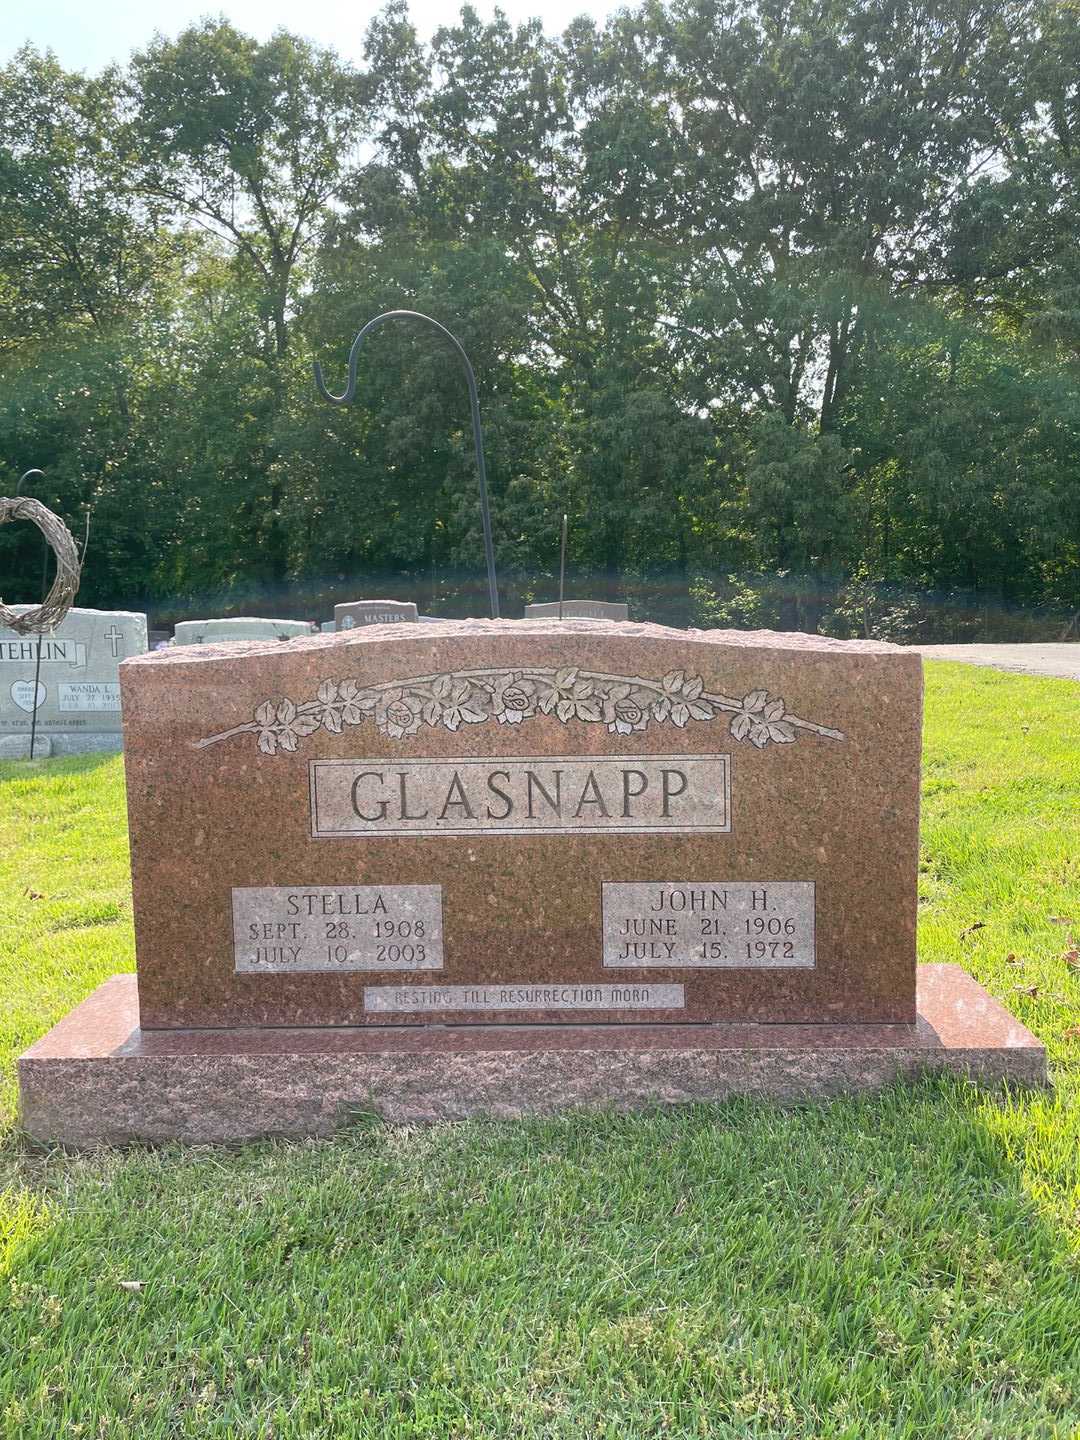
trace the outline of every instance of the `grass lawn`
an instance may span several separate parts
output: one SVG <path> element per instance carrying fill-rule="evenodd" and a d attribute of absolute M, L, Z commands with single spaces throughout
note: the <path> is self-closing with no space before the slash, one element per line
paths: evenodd
<path fill-rule="evenodd" d="M 1080 939 L 1080 686 L 940 663 L 928 667 L 920 958 L 960 961 L 1048 1043 L 1056 1089 L 1049 1094 L 984 1095 L 955 1080 L 793 1110 L 740 1102 L 631 1117 L 591 1116 L 407 1130 L 363 1125 L 330 1142 L 102 1153 L 79 1158 L 31 1153 L 11 1131 L 0 1144 L 0 1435 L 7 1437 L 359 1437 L 511 1437 L 515 1440 L 641 1440 L 647 1437 L 797 1437 L 808 1439 L 1080 1437 L 1080 973 L 1066 962 L 1068 919 Z M 110 973 L 133 966 L 121 761 L 111 758 L 0 766 L 0 1053 L 10 1122 L 14 1056 Z"/>

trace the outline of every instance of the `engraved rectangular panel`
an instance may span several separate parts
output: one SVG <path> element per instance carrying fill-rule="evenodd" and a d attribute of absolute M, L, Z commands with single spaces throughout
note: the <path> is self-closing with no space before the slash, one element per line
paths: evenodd
<path fill-rule="evenodd" d="M 509 983 L 504 985 L 380 986 L 364 988 L 364 1011 L 390 1013 L 445 1011 L 482 1011 L 487 1012 L 591 1010 L 647 1010 L 684 1008 L 684 987 L 679 984 L 628 983 L 622 984 Z"/>
<path fill-rule="evenodd" d="M 121 709 L 119 681 L 81 681 L 68 683 L 62 682 L 58 685 L 58 695 L 59 709 L 65 711 L 117 712 Z"/>
<path fill-rule="evenodd" d="M 232 889 L 234 959 L 236 973 L 345 972 L 357 971 L 436 970 L 443 968 L 441 885 L 341 886 L 297 886 L 289 887 L 248 887 Z"/>
<path fill-rule="evenodd" d="M 728 832 L 730 828 L 730 775 L 728 754 L 700 755 L 406 759 L 315 760 L 310 763 L 311 831 L 313 838 L 500 834 Z"/>
<path fill-rule="evenodd" d="M 815 886 L 813 882 L 694 882 L 603 883 L 603 962 L 605 967 L 768 968 L 815 968 Z"/>

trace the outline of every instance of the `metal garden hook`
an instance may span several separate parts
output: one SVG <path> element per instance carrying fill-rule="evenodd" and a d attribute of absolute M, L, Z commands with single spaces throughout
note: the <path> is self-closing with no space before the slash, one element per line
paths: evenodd
<path fill-rule="evenodd" d="M 363 341 L 370 332 L 390 319 L 403 318 L 420 320 L 431 326 L 450 342 L 458 354 L 464 367 L 470 400 L 474 445 L 478 475 L 481 514 L 491 613 L 492 618 L 499 618 L 499 603 L 486 478 L 486 470 L 475 372 L 464 349 L 452 332 L 430 316 L 410 310 L 392 310 L 380 314 L 363 326 L 354 338 L 349 355 L 348 385 L 343 394 L 334 396 L 325 386 L 321 364 L 314 362 L 314 376 L 317 389 L 323 398 L 334 404 L 346 404 L 355 397 L 359 352 Z"/>

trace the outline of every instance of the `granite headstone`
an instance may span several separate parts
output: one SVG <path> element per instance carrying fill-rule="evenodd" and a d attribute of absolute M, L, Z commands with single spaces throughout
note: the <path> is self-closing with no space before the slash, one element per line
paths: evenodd
<path fill-rule="evenodd" d="M 616 621 L 628 621 L 628 605 L 624 602 L 608 602 L 584 599 L 571 599 L 562 601 L 562 619 L 592 619 Z M 524 619 L 560 619 L 560 602 L 545 602 L 526 605 L 524 611 Z"/>
<path fill-rule="evenodd" d="M 986 1081 L 1043 1082 L 1045 1049 L 956 965 L 914 965 L 922 660 L 885 644 L 792 635 L 673 631 L 650 625 L 575 620 L 376 626 L 291 643 L 175 647 L 121 666 L 138 976 L 116 974 L 19 1059 L 21 1122 L 35 1139 L 74 1145 L 136 1139 L 235 1140 L 262 1134 L 328 1134 L 360 1108 L 403 1121 L 601 1105 L 622 1108 L 750 1093 L 800 1100 L 948 1070 Z"/>
<path fill-rule="evenodd" d="M 173 640 L 174 645 L 187 645 L 248 640 L 273 640 L 282 641 L 312 634 L 316 627 L 310 622 L 297 620 L 256 617 L 228 617 L 203 620 L 183 621 L 176 625 Z"/>
<path fill-rule="evenodd" d="M 336 629 L 342 631 L 373 625 L 416 622 L 418 618 L 417 606 L 413 603 L 390 600 L 362 600 L 335 605 L 334 613 Z"/>
<path fill-rule="evenodd" d="M 659 627 L 549 621 L 526 629 L 512 622 L 455 622 L 435 628 L 365 629 L 276 649 L 252 646 L 188 660 L 181 649 L 124 667 L 127 760 L 140 994 L 144 1026 L 418 1024 L 442 1015 L 464 1025 L 501 1016 L 546 1023 L 588 1012 L 600 1019 L 910 1022 L 914 1016 L 914 952 L 921 660 L 902 649 L 809 637 L 673 631 Z"/>
<path fill-rule="evenodd" d="M 147 652 L 147 621 L 144 613 L 71 608 L 54 632 L 41 635 L 41 664 L 37 666 L 38 635 L 24 635 L 0 626 L 0 757 L 27 756 L 36 705 L 35 756 L 73 754 L 122 747 L 121 699 L 118 669 L 122 659 Z M 34 607 L 13 606 L 18 613 Z"/>

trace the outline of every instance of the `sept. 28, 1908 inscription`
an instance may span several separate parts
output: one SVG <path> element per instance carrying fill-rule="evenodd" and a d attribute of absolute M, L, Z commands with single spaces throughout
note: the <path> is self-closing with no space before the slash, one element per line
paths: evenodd
<path fill-rule="evenodd" d="M 298 886 L 284 887 L 235 887 L 232 892 L 235 973 L 269 974 L 302 971 L 437 970 L 443 967 L 442 886 L 436 885 L 331 886 Z"/>

